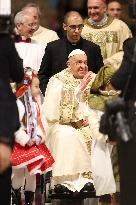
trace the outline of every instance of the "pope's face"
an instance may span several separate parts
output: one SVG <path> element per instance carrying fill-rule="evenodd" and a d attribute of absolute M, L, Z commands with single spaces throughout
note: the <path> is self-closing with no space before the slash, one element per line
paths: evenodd
<path fill-rule="evenodd" d="M 103 0 L 88 0 L 88 6 L 87 4 L 88 8 L 88 14 L 91 19 L 95 22 L 98 22 L 102 20 L 106 11 L 106 5 Z"/>
<path fill-rule="evenodd" d="M 83 78 L 86 74 L 88 71 L 87 60 L 87 56 L 83 54 L 80 54 L 70 57 L 69 62 L 68 62 L 72 73 L 75 78 L 79 79 L 83 79 Z"/>

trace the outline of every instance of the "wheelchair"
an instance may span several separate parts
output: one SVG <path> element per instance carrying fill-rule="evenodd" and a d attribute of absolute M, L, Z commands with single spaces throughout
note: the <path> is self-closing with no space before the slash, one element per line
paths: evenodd
<path fill-rule="evenodd" d="M 94 188 L 92 191 L 76 192 L 68 191 L 70 192 L 57 193 L 53 190 L 51 188 L 51 180 L 52 172 L 50 172 L 52 171 L 48 172 L 44 175 L 42 177 L 42 191 L 44 199 L 44 204 L 47 203 L 51 203 L 51 201 L 55 199 L 64 200 L 64 199 L 67 200 L 83 200 L 89 198 L 98 198 L 100 202 L 104 202 L 111 203 L 111 196 L 108 194 L 104 195 L 99 197 L 100 196 L 96 196 L 96 192 Z"/>

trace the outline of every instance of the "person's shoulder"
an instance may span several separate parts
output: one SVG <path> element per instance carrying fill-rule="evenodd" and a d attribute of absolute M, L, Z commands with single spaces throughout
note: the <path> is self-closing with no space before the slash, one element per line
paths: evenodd
<path fill-rule="evenodd" d="M 118 35 L 122 36 L 125 36 L 125 38 L 132 37 L 132 33 L 130 29 L 126 23 L 120 19 L 115 19 L 117 18 L 113 19 L 112 23 L 110 25 L 111 28 L 115 28 L 113 29 L 121 34 Z"/>
<path fill-rule="evenodd" d="M 42 26 L 40 26 L 40 29 L 45 32 L 49 34 L 56 34 L 56 32 L 50 29 L 46 28 Z"/>
<path fill-rule="evenodd" d="M 60 38 L 58 36 L 56 32 L 56 31 L 49 29 L 40 25 L 39 30 L 39 34 L 40 32 L 44 33 L 44 35 L 48 36 L 48 37 L 53 39 L 51 40 L 56 40 Z"/>
<path fill-rule="evenodd" d="M 130 59 L 131 58 L 132 58 L 134 51 L 135 53 L 136 47 L 136 37 L 132 37 L 134 38 L 128 38 L 128 39 L 124 41 L 123 47 L 123 51 L 124 51 L 126 57 Z"/>
<path fill-rule="evenodd" d="M 49 81 L 55 81 L 55 80 L 59 81 L 63 81 L 64 77 L 66 76 L 67 70 L 68 69 L 63 69 L 63 70 L 52 76 Z"/>
<path fill-rule="evenodd" d="M 113 22 L 123 24 L 127 25 L 124 21 L 120 19 L 115 18 L 114 17 Z"/>
<path fill-rule="evenodd" d="M 61 46 L 64 42 L 64 39 L 59 39 L 48 43 L 47 46 L 48 48 L 52 48 L 51 47 L 53 48 L 56 47 L 57 49 L 57 46 Z"/>
<path fill-rule="evenodd" d="M 58 73 L 54 75 L 49 79 L 49 83 L 47 84 L 57 83 L 57 84 L 62 82 L 64 74 L 65 74 L 65 70 L 67 69 L 64 69 Z"/>
<path fill-rule="evenodd" d="M 127 43 L 132 44 L 134 45 L 136 42 L 136 35 L 135 37 L 129 38 L 126 40 L 125 40 L 124 44 L 129 44 Z"/>
<path fill-rule="evenodd" d="M 112 22 L 117 26 L 119 25 L 119 26 L 123 27 L 127 27 L 128 29 L 128 26 L 124 21 L 120 19 L 114 18 Z"/>
<path fill-rule="evenodd" d="M 128 39 L 124 41 L 123 48 L 125 49 L 129 49 L 129 50 L 133 49 L 136 45 L 136 37 L 132 37 L 134 38 L 128 38 Z"/>
<path fill-rule="evenodd" d="M 38 31 L 38 32 L 42 32 L 41 31 L 43 32 L 50 33 L 56 33 L 56 32 L 52 30 L 47 28 L 40 25 Z"/>
<path fill-rule="evenodd" d="M 88 27 L 89 26 L 90 28 L 91 25 L 89 21 L 89 18 L 85 18 L 84 21 L 84 27 Z M 84 29 L 84 28 L 83 27 L 83 29 Z"/>
<path fill-rule="evenodd" d="M 94 49 L 98 49 L 100 47 L 95 43 L 93 42 L 82 38 L 82 40 L 85 46 L 86 44 L 86 46 Z"/>
<path fill-rule="evenodd" d="M 59 72 L 52 77 L 56 78 L 60 78 L 63 77 L 67 69 L 63 69 L 63 70 Z"/>

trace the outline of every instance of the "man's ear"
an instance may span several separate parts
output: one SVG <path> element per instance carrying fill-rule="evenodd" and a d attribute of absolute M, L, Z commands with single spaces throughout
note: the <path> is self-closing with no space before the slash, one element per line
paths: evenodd
<path fill-rule="evenodd" d="M 108 5 L 104 4 L 104 13 L 108 12 L 107 11 L 107 6 Z"/>
<path fill-rule="evenodd" d="M 20 31 L 21 23 L 17 23 L 16 26 L 17 31 Z"/>
<path fill-rule="evenodd" d="M 67 26 L 64 22 L 63 24 L 63 28 L 65 32 L 67 30 Z"/>
<path fill-rule="evenodd" d="M 68 68 L 70 64 L 69 59 L 66 63 L 66 64 Z"/>
<path fill-rule="evenodd" d="M 105 14 L 107 11 L 107 7 L 105 7 L 104 12 Z"/>

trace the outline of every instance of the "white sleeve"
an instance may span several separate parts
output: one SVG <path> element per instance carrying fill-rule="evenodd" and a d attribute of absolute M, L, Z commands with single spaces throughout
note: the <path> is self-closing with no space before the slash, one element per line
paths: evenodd
<path fill-rule="evenodd" d="M 29 140 L 30 138 L 28 134 L 27 135 L 23 126 L 21 126 L 19 130 L 16 132 L 15 133 L 15 141 L 21 145 L 21 146 L 25 146 Z"/>
<path fill-rule="evenodd" d="M 80 85 L 75 88 L 75 99 L 77 100 L 78 104 L 78 108 L 81 113 L 82 113 L 83 117 L 84 118 L 88 117 L 89 113 L 88 109 L 88 105 L 87 102 L 84 101 L 83 96 L 85 90 L 88 89 L 88 85 L 90 88 L 92 84 L 95 79 L 96 75 L 94 72 L 92 75 L 92 79 L 91 80 L 84 90 L 82 92 L 80 89 Z"/>
<path fill-rule="evenodd" d="M 61 93 L 62 87 L 63 85 L 61 81 L 56 78 L 52 77 L 49 82 L 47 86 L 47 89 L 46 90 L 44 102 L 42 106 L 42 115 L 44 115 L 44 116 L 48 122 L 55 124 L 53 123 L 58 122 L 59 122 L 60 115 L 59 110 L 61 98 Z"/>

